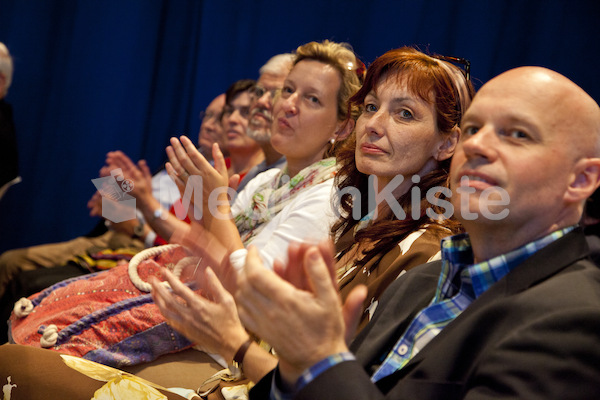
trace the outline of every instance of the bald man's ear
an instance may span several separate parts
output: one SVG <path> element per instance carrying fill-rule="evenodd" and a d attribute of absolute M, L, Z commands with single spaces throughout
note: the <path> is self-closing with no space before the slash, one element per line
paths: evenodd
<path fill-rule="evenodd" d="M 565 201 L 577 203 L 584 201 L 593 194 L 596 189 L 600 186 L 600 158 L 587 158 L 577 161 L 573 170 L 574 174 L 574 178 L 569 185 L 566 193 L 565 194 Z"/>

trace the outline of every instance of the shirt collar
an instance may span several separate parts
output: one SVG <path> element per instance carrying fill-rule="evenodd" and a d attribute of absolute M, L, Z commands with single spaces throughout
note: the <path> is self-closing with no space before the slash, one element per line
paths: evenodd
<path fill-rule="evenodd" d="M 537 251 L 572 231 L 578 225 L 574 225 L 553 232 L 539 239 L 526 244 L 514 250 L 479 263 L 473 264 L 474 260 L 469 235 L 465 233 L 452 236 L 442 239 L 441 245 L 442 253 L 442 270 L 434 299 L 434 303 L 453 296 L 460 289 L 455 285 L 465 285 L 472 286 L 472 295 L 477 298 L 495 283 Z M 454 278 L 460 273 L 460 282 Z"/>

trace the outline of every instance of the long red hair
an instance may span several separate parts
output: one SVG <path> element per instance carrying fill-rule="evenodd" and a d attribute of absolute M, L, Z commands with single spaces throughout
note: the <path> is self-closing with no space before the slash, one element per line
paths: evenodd
<path fill-rule="evenodd" d="M 471 83 L 466 80 L 458 67 L 427 55 L 413 48 L 404 47 L 388 51 L 376 59 L 369 67 L 362 87 L 350 100 L 351 105 L 362 107 L 366 95 L 376 89 L 378 84 L 388 77 L 395 76 L 399 82 L 406 83 L 407 89 L 428 103 L 433 103 L 435 109 L 437 127 L 441 135 L 448 135 L 459 123 L 475 92 Z M 434 220 L 425 215 L 425 210 L 430 207 L 440 215 L 444 211 L 429 204 L 425 197 L 428 190 L 434 187 L 448 187 L 448 174 L 451 159 L 438 162 L 437 168 L 424 176 L 417 185 L 421 190 L 420 219 L 411 219 L 411 201 L 410 190 L 397 199 L 407 217 L 401 221 L 391 212 L 366 228 L 356 232 L 355 241 L 370 241 L 376 243 L 358 263 L 363 263 L 380 253 L 384 254 L 411 233 L 427 225 L 438 229 L 445 234 L 461 231 L 460 223 L 453 219 Z M 368 176 L 357 170 L 355 160 L 356 133 L 353 133 L 336 155 L 341 167 L 336 178 L 337 188 L 356 187 L 362 196 L 360 215 L 361 219 L 369 213 L 367 198 L 369 189 Z M 345 194 L 339 199 L 342 209 L 341 216 L 332 228 L 332 235 L 337 238 L 355 227 L 359 220 L 352 217 L 353 203 L 351 194 Z M 440 199 L 444 199 L 444 194 L 439 194 Z"/>

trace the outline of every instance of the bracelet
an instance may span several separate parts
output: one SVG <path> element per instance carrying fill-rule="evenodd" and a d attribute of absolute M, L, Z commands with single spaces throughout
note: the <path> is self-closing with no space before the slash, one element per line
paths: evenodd
<path fill-rule="evenodd" d="M 163 218 L 163 209 L 164 208 L 160 207 L 155 210 L 154 210 L 152 214 L 153 214 L 152 217 L 149 222 L 152 222 L 159 218 L 163 219 L 167 219 L 165 218 Z"/>
<path fill-rule="evenodd" d="M 240 367 L 243 361 L 244 357 L 246 353 L 253 341 L 251 337 L 242 344 L 235 354 L 233 358 L 233 362 L 235 366 L 241 369 Z"/>

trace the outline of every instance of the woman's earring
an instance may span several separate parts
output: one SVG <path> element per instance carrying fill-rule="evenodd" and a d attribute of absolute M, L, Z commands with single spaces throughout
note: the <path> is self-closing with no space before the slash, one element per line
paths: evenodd
<path fill-rule="evenodd" d="M 331 138 L 330 140 L 330 144 L 333 146 L 335 142 L 335 138 Z"/>

